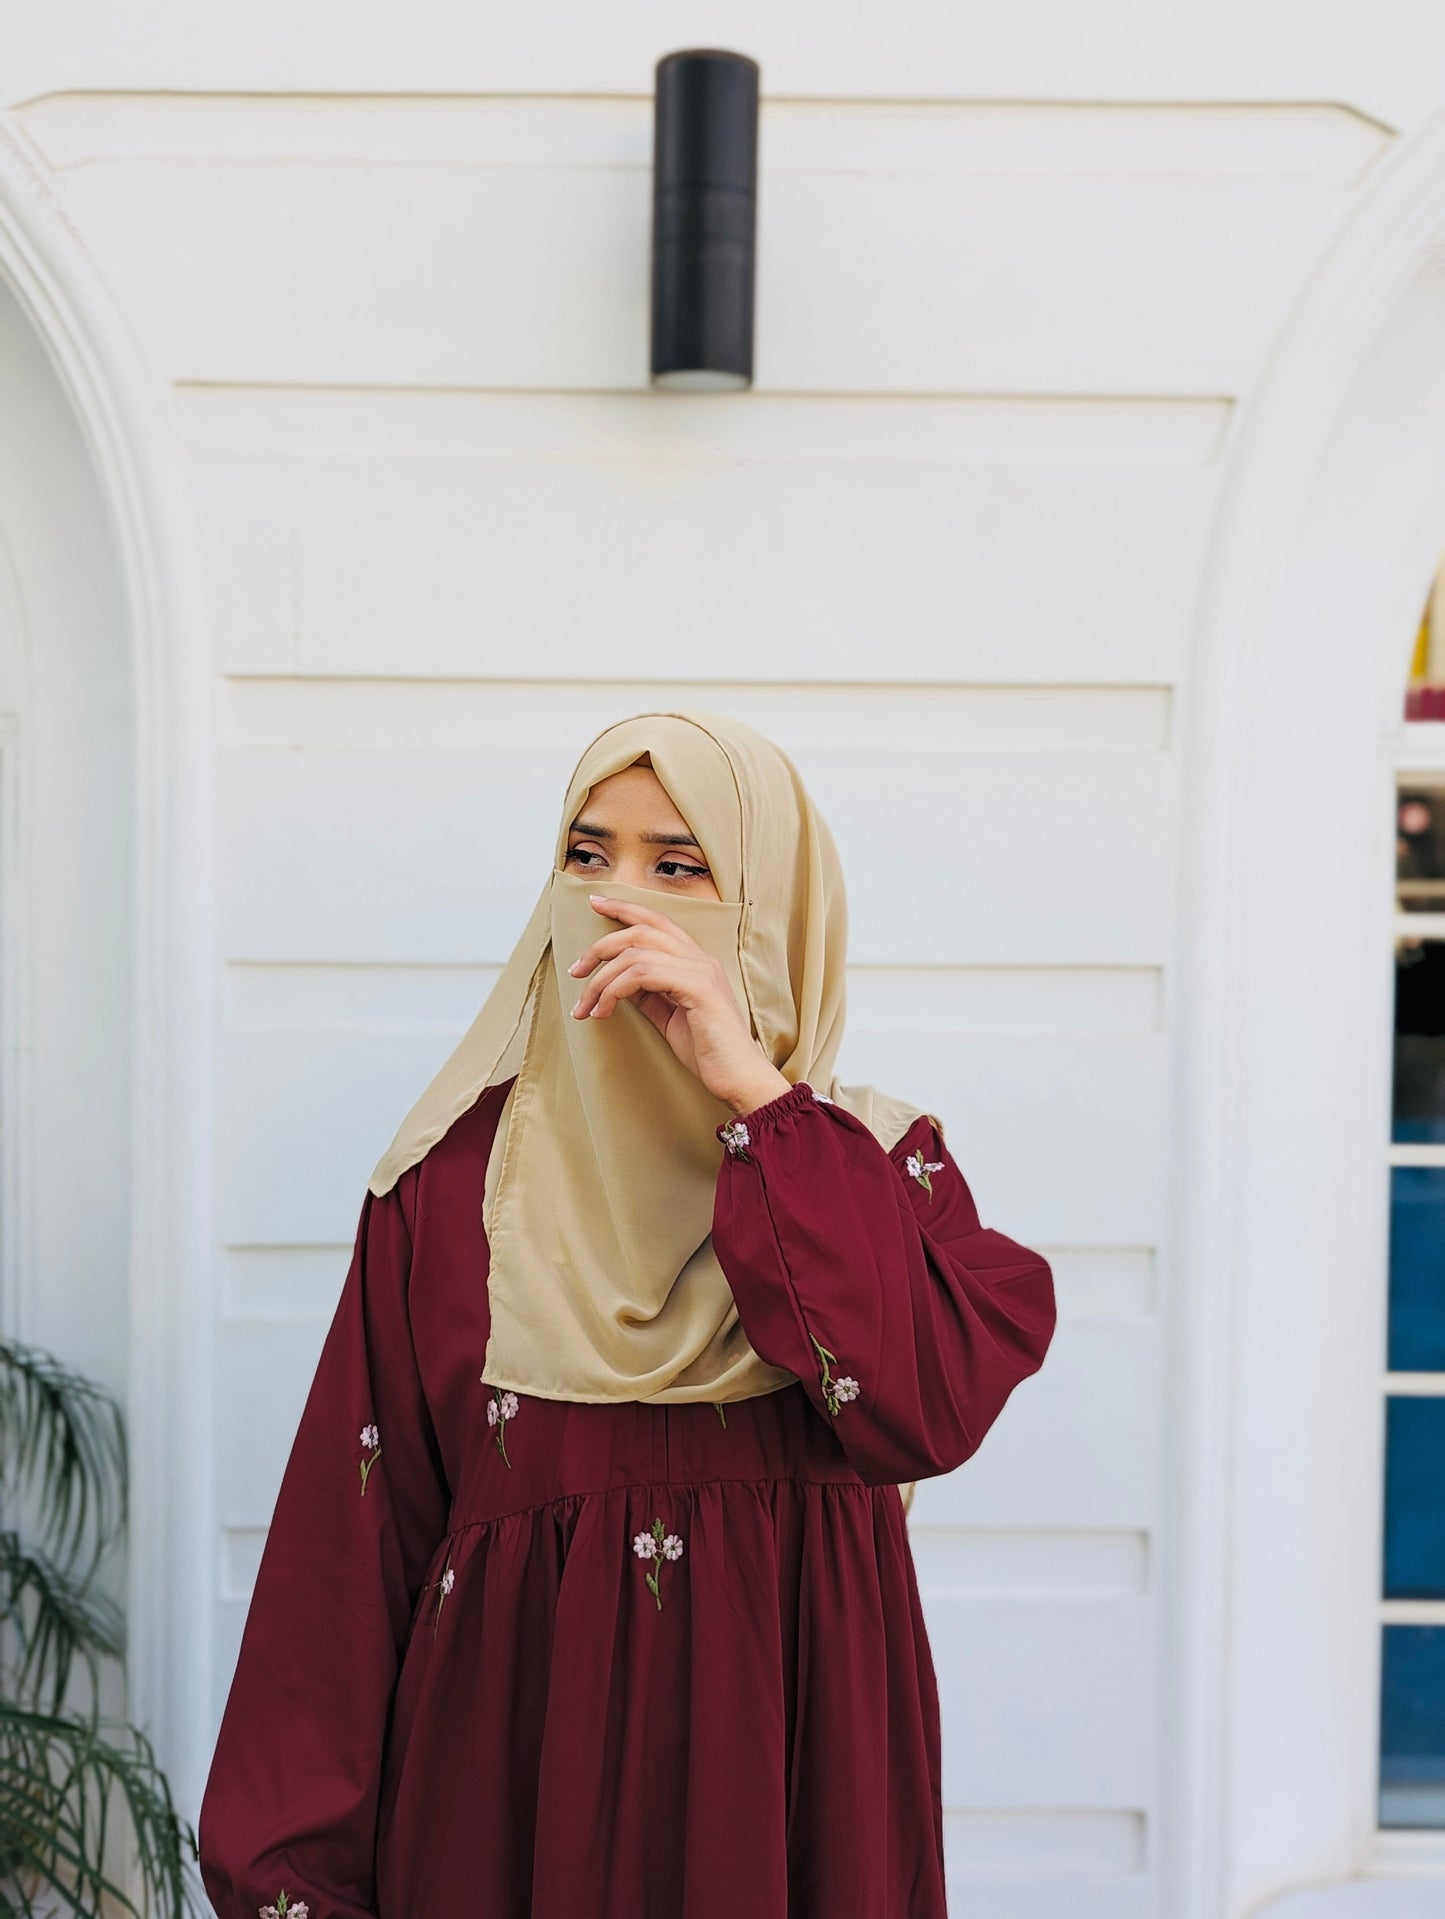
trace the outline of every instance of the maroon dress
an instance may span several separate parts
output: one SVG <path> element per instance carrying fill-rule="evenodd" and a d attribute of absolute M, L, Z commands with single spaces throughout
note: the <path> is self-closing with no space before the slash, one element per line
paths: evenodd
<path fill-rule="evenodd" d="M 1016 1384 L 1041 1365 L 1056 1322 L 1052 1276 L 1043 1259 L 980 1223 L 965 1181 L 927 1118 L 887 1153 L 854 1116 L 800 1084 L 744 1118 L 748 1138 L 722 1154 L 712 1239 L 752 1346 L 797 1379 L 778 1391 L 728 1403 L 573 1402 L 502 1392 L 480 1381 L 489 1326 L 482 1183 L 505 1086 L 490 1089 L 383 1198 L 366 1193 L 352 1260 L 284 1473 L 198 1818 L 201 1872 L 220 1919 L 255 1919 L 265 1909 L 316 1919 L 934 1919 L 945 1914 L 938 1695 L 898 1483 L 950 1471 L 974 1453 Z"/>

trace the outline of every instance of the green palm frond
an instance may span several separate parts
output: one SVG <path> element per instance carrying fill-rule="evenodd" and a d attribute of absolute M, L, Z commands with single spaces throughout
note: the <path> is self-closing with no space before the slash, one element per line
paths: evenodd
<path fill-rule="evenodd" d="M 122 1413 L 112 1395 L 45 1352 L 0 1340 L 0 1488 L 8 1523 L 0 1532 L 0 1644 L 11 1663 L 0 1673 L 0 1919 L 101 1919 L 131 1915 L 177 1919 L 204 1909 L 192 1867 L 198 1856 L 195 1833 L 174 1808 L 166 1778 L 143 1731 L 100 1712 L 102 1665 L 124 1657 L 122 1611 L 98 1579 L 108 1548 L 123 1537 L 127 1521 L 127 1453 Z M 81 1670 L 90 1682 L 83 1709 L 71 1696 Z"/>
<path fill-rule="evenodd" d="M 117 1402 L 105 1388 L 65 1368 L 52 1354 L 12 1342 L 0 1342 L 0 1468 L 7 1493 L 32 1493 L 40 1518 L 41 1544 L 72 1565 L 89 1544 L 89 1571 L 127 1524 L 127 1456 L 123 1418 Z"/>
<path fill-rule="evenodd" d="M 173 1806 L 168 1783 L 144 1734 L 122 1721 L 71 1718 L 33 1713 L 0 1700 L 0 1887 L 0 1914 L 33 1919 L 53 1910 L 52 1896 L 61 1897 L 78 1919 L 109 1919 L 114 1913 L 179 1915 L 201 1910 L 190 1862 L 198 1856 L 194 1831 Z M 140 1904 L 103 1869 L 111 1807 L 118 1796 L 134 1841 Z"/>
<path fill-rule="evenodd" d="M 77 1578 L 41 1553 L 27 1551 L 15 1532 L 0 1530 L 0 1625 L 9 1625 L 16 1648 L 13 1672 L 7 1676 L 6 1693 L 56 1713 L 61 1710 L 77 1661 L 88 1673 L 92 1699 L 97 1693 L 101 1659 L 122 1659 L 125 1651 L 124 1622 L 120 1608 L 108 1594 Z"/>

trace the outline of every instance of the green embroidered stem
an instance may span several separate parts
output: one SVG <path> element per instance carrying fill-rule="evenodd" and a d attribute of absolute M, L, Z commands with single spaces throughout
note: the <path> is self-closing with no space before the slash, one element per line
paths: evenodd
<path fill-rule="evenodd" d="M 363 1459 L 359 1464 L 361 1483 L 361 1496 L 365 1495 L 369 1473 L 372 1467 L 380 1456 L 379 1446 L 370 1459 Z"/>
<path fill-rule="evenodd" d="M 664 1534 L 664 1524 L 659 1516 L 654 1522 L 652 1532 L 656 1544 L 656 1556 L 652 1559 L 650 1568 L 646 1576 L 646 1582 L 656 1598 L 657 1609 L 661 1610 L 662 1604 L 658 1574 L 661 1566 L 661 1544 Z"/>
<path fill-rule="evenodd" d="M 714 1402 L 717 1411 L 723 1427 L 726 1428 L 727 1424 L 723 1402 Z"/>
<path fill-rule="evenodd" d="M 831 1362 L 836 1361 L 836 1355 L 830 1352 L 810 1333 L 810 1338 L 819 1356 L 821 1363 L 821 1384 L 829 1411 L 836 1417 L 840 1402 L 834 1387 L 830 1367 Z"/>

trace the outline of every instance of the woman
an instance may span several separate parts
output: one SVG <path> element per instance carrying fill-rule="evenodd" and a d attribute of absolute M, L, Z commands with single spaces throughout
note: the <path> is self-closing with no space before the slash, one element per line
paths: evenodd
<path fill-rule="evenodd" d="M 491 996 L 372 1174 L 350 1267 L 284 1473 L 198 1822 L 202 1876 L 221 1919 L 818 1919 L 934 1919 L 945 1913 L 938 1697 L 899 1487 L 969 1459 L 1018 1382 L 1041 1366 L 1056 1319 L 1051 1273 L 1041 1258 L 982 1225 L 934 1119 L 910 1105 L 833 1078 L 843 1022 L 845 899 L 833 840 L 786 756 L 745 725 L 697 713 L 648 713 L 604 730 L 582 756 L 565 799 L 552 874 Z"/>

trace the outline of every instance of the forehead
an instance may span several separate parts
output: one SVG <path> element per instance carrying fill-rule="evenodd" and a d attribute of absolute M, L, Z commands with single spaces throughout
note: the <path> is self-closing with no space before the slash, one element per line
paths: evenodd
<path fill-rule="evenodd" d="M 596 781 L 583 799 L 575 818 L 593 820 L 604 813 L 629 821 L 646 819 L 656 823 L 685 826 L 687 822 L 651 766 L 633 765 Z"/>

